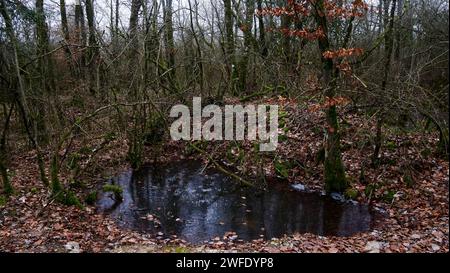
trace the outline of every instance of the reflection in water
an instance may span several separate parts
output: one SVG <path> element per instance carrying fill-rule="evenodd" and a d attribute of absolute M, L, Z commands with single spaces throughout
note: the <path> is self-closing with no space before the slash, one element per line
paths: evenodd
<path fill-rule="evenodd" d="M 205 170 L 202 174 L 203 166 L 200 162 L 187 160 L 166 165 L 158 165 L 144 168 L 138 172 L 124 174 L 113 180 L 123 188 L 124 201 L 114 208 L 112 200 L 105 194 L 98 203 L 99 209 L 109 213 L 125 227 L 153 233 L 162 232 L 167 236 L 175 235 L 194 243 L 212 239 L 217 236 L 221 236 L 230 231 L 236 232 L 240 239 L 249 240 L 259 238 L 261 234 L 267 239 L 297 232 L 325 235 L 347 236 L 360 231 L 366 231 L 370 228 L 371 218 L 367 206 L 361 205 L 337 203 L 329 198 L 311 193 L 303 193 L 291 190 L 285 183 L 270 183 L 268 192 L 259 192 L 249 188 L 244 188 L 224 175 L 213 170 Z M 153 215 L 158 221 L 152 220 Z"/>

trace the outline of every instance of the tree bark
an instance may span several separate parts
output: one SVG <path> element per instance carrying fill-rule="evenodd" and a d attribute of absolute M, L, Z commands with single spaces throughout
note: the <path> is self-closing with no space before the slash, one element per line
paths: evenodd
<path fill-rule="evenodd" d="M 192 5 L 190 0 L 188 0 L 188 3 L 190 11 L 189 13 L 190 19 L 190 25 L 192 33 L 194 39 L 196 44 L 197 58 L 196 65 L 198 66 L 199 72 L 200 89 L 202 96 L 204 92 L 204 72 L 202 56 L 202 52 L 201 48 L 194 25 L 194 21 L 193 14 L 194 10 L 192 9 Z M 196 0 L 195 2 L 195 12 L 197 16 L 198 14 L 198 4 Z M 198 22 L 197 20 L 197 24 L 198 26 Z"/>
<path fill-rule="evenodd" d="M 20 68 L 20 64 L 17 51 L 18 43 L 14 31 L 12 23 L 11 18 L 8 13 L 6 7 L 5 0 L 0 0 L 0 13 L 4 19 L 6 27 L 6 32 L 9 38 L 12 45 L 14 58 L 14 67 L 18 83 L 18 87 L 15 93 L 16 100 L 24 125 L 24 127 L 30 142 L 34 150 L 36 150 L 37 156 L 37 160 L 41 178 L 42 183 L 47 186 L 49 185 L 48 180 L 46 176 L 43 158 L 35 136 L 31 129 L 33 122 L 29 115 L 29 110 L 27 100 L 25 95 L 25 91 L 24 84 L 21 74 Z"/>
<path fill-rule="evenodd" d="M 395 33 L 396 34 L 395 41 L 396 44 L 395 49 L 394 58 L 397 62 L 400 61 L 401 56 L 402 38 L 403 34 L 401 33 L 404 31 L 403 26 L 403 7 L 404 5 L 403 0 L 398 0 L 397 15 L 397 25 Z"/>
<path fill-rule="evenodd" d="M 234 35 L 233 26 L 234 24 L 232 7 L 231 0 L 224 0 L 225 18 L 224 16 L 225 32 L 225 62 L 227 66 L 228 75 L 229 81 L 229 85 L 233 92 L 235 88 L 234 84 L 236 76 L 235 57 L 234 55 L 235 51 Z M 223 92 L 220 96 L 222 98 L 223 96 Z"/>
<path fill-rule="evenodd" d="M 168 78 L 169 84 L 174 91 L 177 91 L 176 79 L 175 56 L 175 52 L 176 50 L 174 41 L 173 18 L 172 19 L 173 13 L 172 0 L 165 0 L 164 14 L 165 30 L 166 49 L 167 69 L 169 70 L 168 74 Z"/>
<path fill-rule="evenodd" d="M 291 61 L 291 37 L 287 35 L 283 35 L 282 38 L 282 44 L 281 48 L 282 52 L 282 55 L 287 66 L 291 66 L 289 65 Z M 282 15 L 281 18 L 281 28 L 284 29 L 290 29 L 292 23 L 292 19 L 291 16 L 286 15 Z M 282 2 L 284 2 L 285 7 L 286 5 L 286 1 L 282 0 Z"/>
<path fill-rule="evenodd" d="M 268 51 L 266 41 L 266 32 L 265 28 L 264 19 L 262 16 L 258 16 L 259 32 L 259 46 L 261 55 L 263 58 L 267 57 L 268 53 Z M 261 10 L 262 8 L 262 0 L 257 0 L 257 6 L 258 10 Z"/>
<path fill-rule="evenodd" d="M 36 28 L 37 50 L 38 61 L 37 62 L 37 66 L 40 73 L 40 91 L 38 95 L 39 99 L 35 103 L 37 110 L 35 114 L 35 120 L 34 133 L 37 136 L 36 141 L 40 141 L 47 142 L 47 130 L 45 118 L 48 107 L 44 98 L 47 95 L 53 98 L 55 97 L 56 84 L 54 76 L 53 65 L 51 54 L 49 54 L 49 40 L 48 27 L 44 10 L 44 0 L 36 0 L 35 4 L 36 10 Z"/>
<path fill-rule="evenodd" d="M 380 108 L 380 111 L 378 115 L 376 129 L 375 145 L 374 152 L 372 156 L 372 164 L 375 166 L 378 160 L 380 151 L 382 144 L 382 128 L 384 121 L 384 112 L 383 108 L 384 104 L 383 99 L 387 94 L 386 93 L 387 85 L 390 71 L 391 63 L 391 58 L 393 50 L 394 43 L 394 39 L 393 35 L 396 4 L 397 1 L 393 1 L 391 7 L 390 14 L 386 14 L 385 18 L 385 22 L 387 26 L 387 30 L 384 41 L 385 42 L 384 49 L 384 71 L 383 78 L 381 86 L 381 93 L 378 99 L 377 103 Z M 389 11 L 388 1 L 385 1 L 385 11 Z"/>
<path fill-rule="evenodd" d="M 69 45 L 70 41 L 70 36 L 69 32 L 67 16 L 65 0 L 60 0 L 60 9 L 61 25 L 61 29 L 63 34 L 65 45 L 64 49 L 68 63 L 72 66 L 73 65 L 71 60 L 72 56 Z"/>
<path fill-rule="evenodd" d="M 326 116 L 327 126 L 325 134 L 325 139 L 324 149 L 325 153 L 324 164 L 324 173 L 325 187 L 327 192 L 343 192 L 349 186 L 346 179 L 344 166 L 342 160 L 340 144 L 339 124 L 338 123 L 336 106 L 331 106 L 326 109 Z M 328 58 L 324 58 L 323 54 L 330 49 L 330 43 L 328 37 L 328 25 L 327 18 L 324 16 L 325 12 L 323 0 L 317 0 L 315 6 L 315 14 L 314 16 L 317 26 L 322 28 L 325 37 L 318 39 L 319 48 L 321 53 L 323 80 L 325 87 L 325 96 L 329 99 L 335 98 L 336 88 L 336 75 L 334 71 L 334 64 L 333 59 Z"/>
<path fill-rule="evenodd" d="M 241 27 L 244 34 L 244 51 L 239 67 L 239 73 L 238 92 L 241 94 L 246 93 L 247 79 L 247 70 L 250 54 L 253 36 L 252 35 L 253 20 L 255 8 L 255 0 L 245 0 L 246 8 L 246 13 L 245 24 Z"/>
<path fill-rule="evenodd" d="M 142 5 L 142 4 L 141 0 L 133 0 L 131 4 L 131 10 L 129 22 L 129 35 L 131 40 L 131 44 L 132 55 L 135 55 L 137 50 L 137 44 L 138 44 L 136 35 L 137 33 L 139 11 Z"/>
<path fill-rule="evenodd" d="M 87 63 L 90 71 L 89 76 L 90 87 L 91 93 L 96 94 L 100 91 L 100 65 L 99 52 L 97 40 L 96 36 L 95 17 L 93 2 L 93 0 L 85 0 L 86 7 L 86 14 L 89 34 L 87 56 Z"/>
<path fill-rule="evenodd" d="M 85 71 L 86 59 L 85 55 L 84 48 L 86 45 L 86 38 L 85 21 L 83 9 L 80 0 L 76 0 L 75 3 L 75 26 L 76 30 L 75 33 L 78 34 L 77 41 L 79 45 L 82 50 L 79 49 L 77 55 L 78 69 L 77 73 L 81 76 L 85 77 Z"/>
<path fill-rule="evenodd" d="M 6 138 L 9 127 L 10 122 L 14 107 L 14 104 L 12 104 L 7 114 L 6 111 L 6 106 L 5 109 L 5 122 L 3 127 L 2 134 L 0 140 L 0 176 L 2 177 L 4 188 L 3 186 L 5 195 L 9 196 L 14 192 L 13 187 L 9 178 L 9 175 L 7 169 L 7 159 L 6 142 Z"/>

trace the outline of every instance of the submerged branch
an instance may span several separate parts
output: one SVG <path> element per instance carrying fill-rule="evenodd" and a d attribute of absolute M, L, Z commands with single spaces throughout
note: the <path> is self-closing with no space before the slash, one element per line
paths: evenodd
<path fill-rule="evenodd" d="M 200 153 L 207 156 L 210 161 L 210 162 L 214 163 L 214 164 L 218 170 L 227 175 L 233 178 L 243 184 L 250 187 L 259 188 L 257 185 L 246 180 L 232 172 L 228 170 L 227 170 L 215 160 L 205 151 L 197 147 L 195 144 L 189 143 L 190 147 L 191 147 Z"/>

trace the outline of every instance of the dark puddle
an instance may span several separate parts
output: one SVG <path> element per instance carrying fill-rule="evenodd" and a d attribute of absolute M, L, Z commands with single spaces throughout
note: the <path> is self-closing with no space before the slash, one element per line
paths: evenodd
<path fill-rule="evenodd" d="M 267 239 L 297 232 L 310 233 L 327 236 L 348 236 L 358 232 L 369 231 L 372 217 L 367 206 L 358 204 L 337 202 L 329 197 L 294 190 L 284 182 L 270 183 L 268 191 L 260 192 L 254 189 L 242 187 L 237 183 L 216 170 L 203 170 L 204 166 L 201 162 L 187 160 L 164 165 L 149 166 L 137 172 L 129 172 L 109 181 L 122 186 L 124 201 L 116 205 L 106 192 L 98 202 L 99 210 L 108 213 L 124 227 L 156 234 L 162 232 L 164 237 L 175 235 L 192 243 L 200 243 L 231 231 L 236 232 L 239 239 L 248 240 L 257 239 L 262 237 Z"/>

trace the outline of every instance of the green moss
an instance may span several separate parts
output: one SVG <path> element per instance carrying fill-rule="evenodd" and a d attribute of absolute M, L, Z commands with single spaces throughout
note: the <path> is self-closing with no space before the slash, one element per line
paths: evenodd
<path fill-rule="evenodd" d="M 185 247 L 177 246 L 179 247 L 176 247 L 174 252 L 177 253 L 184 253 L 188 252 L 188 249 Z"/>
<path fill-rule="evenodd" d="M 285 111 L 281 110 L 278 112 L 278 116 L 279 128 L 285 128 L 286 126 L 286 118 L 288 115 L 289 114 Z"/>
<path fill-rule="evenodd" d="M 7 202 L 7 198 L 5 196 L 1 195 L 0 196 L 0 207 L 1 207 L 5 206 Z"/>
<path fill-rule="evenodd" d="M 253 142 L 253 153 L 254 151 L 257 155 L 260 151 L 260 143 L 258 142 Z"/>
<path fill-rule="evenodd" d="M 105 192 L 109 192 L 113 193 L 116 200 L 116 201 L 120 201 L 123 200 L 123 195 L 122 197 L 123 189 L 119 186 L 117 185 L 107 184 L 103 186 L 103 191 Z"/>
<path fill-rule="evenodd" d="M 285 135 L 278 135 L 278 142 L 284 142 L 288 140 L 288 137 Z"/>
<path fill-rule="evenodd" d="M 388 141 L 387 143 L 386 141 L 385 147 L 389 150 L 393 151 L 394 150 L 398 147 L 397 146 L 393 141 Z"/>
<path fill-rule="evenodd" d="M 378 188 L 379 188 L 379 185 L 375 184 L 376 183 L 372 183 L 368 185 L 367 185 L 365 189 L 365 193 L 366 197 L 373 196 Z"/>
<path fill-rule="evenodd" d="M 344 166 L 342 160 L 341 155 L 340 138 L 339 129 L 339 125 L 337 117 L 336 107 L 332 106 L 326 111 L 327 121 L 329 128 L 326 134 L 327 138 L 325 149 L 324 171 L 324 175 L 325 189 L 328 193 L 333 192 L 338 192 L 343 193 L 347 189 L 349 185 L 346 179 Z"/>
<path fill-rule="evenodd" d="M 334 157 L 334 160 L 330 157 L 324 161 L 324 169 L 325 189 L 327 193 L 334 192 L 338 192 L 343 193 L 348 187 L 348 182 L 346 179 L 344 168 L 341 160 L 339 155 L 339 157 Z"/>
<path fill-rule="evenodd" d="M 51 170 L 50 168 L 51 176 L 52 194 L 55 195 L 59 194 L 63 189 L 63 188 L 59 180 L 58 175 L 59 171 L 59 167 L 57 162 L 58 160 L 56 156 L 54 156 L 51 163 Z"/>
<path fill-rule="evenodd" d="M 143 162 L 143 155 L 142 153 L 144 148 L 142 142 L 138 141 L 130 146 L 127 158 L 130 163 L 131 167 L 134 169 L 139 169 Z"/>
<path fill-rule="evenodd" d="M 58 195 L 57 200 L 61 203 L 67 206 L 75 206 L 81 209 L 83 209 L 83 206 L 79 200 L 75 193 L 69 190 L 67 190 L 62 192 Z"/>
<path fill-rule="evenodd" d="M 34 194 L 38 192 L 38 189 L 34 187 L 33 188 L 32 187 L 30 191 L 33 195 Z"/>
<path fill-rule="evenodd" d="M 85 202 L 89 205 L 93 205 L 97 201 L 97 197 L 98 195 L 97 191 L 93 191 L 89 193 L 85 198 Z"/>
<path fill-rule="evenodd" d="M 288 178 L 289 174 L 290 166 L 289 162 L 285 162 L 278 160 L 277 159 L 274 164 L 276 174 L 282 178 Z"/>
<path fill-rule="evenodd" d="M 358 193 L 359 194 L 357 190 L 352 188 L 348 188 L 345 192 L 344 195 L 346 198 L 354 200 L 358 197 Z"/>
<path fill-rule="evenodd" d="M 120 195 L 123 191 L 123 189 L 119 186 L 117 185 L 107 184 L 103 186 L 103 191 L 108 192 L 116 193 L 120 193 Z"/>
<path fill-rule="evenodd" d="M 4 194 L 8 196 L 13 194 L 14 192 L 13 186 L 12 186 L 9 172 L 5 165 L 4 160 L 4 155 L 2 155 L 0 154 L 0 175 L 1 173 L 0 181 L 3 181 L 3 184 Z M 2 153 L 4 152 L 2 151 L 0 151 L 0 153 Z"/>
<path fill-rule="evenodd" d="M 388 203 L 392 203 L 392 202 L 394 199 L 395 192 L 392 190 L 388 190 L 383 193 L 383 197 L 384 201 Z"/>

